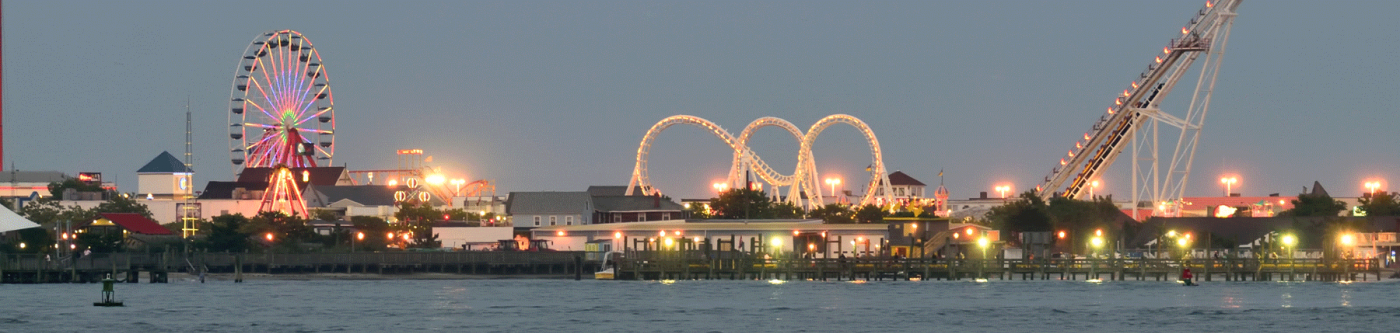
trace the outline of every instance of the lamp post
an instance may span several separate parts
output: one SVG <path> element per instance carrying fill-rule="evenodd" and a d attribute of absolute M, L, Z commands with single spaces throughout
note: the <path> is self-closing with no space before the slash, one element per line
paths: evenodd
<path fill-rule="evenodd" d="M 1228 197 L 1232 194 L 1232 186 L 1238 182 L 1238 177 L 1221 177 L 1221 183 L 1226 185 L 1226 191 L 1225 196 Z"/>
<path fill-rule="evenodd" d="M 454 186 L 454 196 L 460 196 L 460 189 L 463 184 L 465 184 L 465 179 L 454 179 L 449 182 Z"/>
<path fill-rule="evenodd" d="M 1093 250 L 1093 254 L 1092 254 L 1095 259 L 1099 259 L 1098 256 L 1098 250 L 1104 245 L 1104 240 L 1101 235 L 1097 235 L 1091 239 L 1091 243 Z M 1095 263 L 1091 266 L 1091 270 L 1090 274 L 1094 276 L 1094 280 L 1098 278 L 1096 271 L 1097 267 L 1102 260 L 1095 260 Z"/>
<path fill-rule="evenodd" d="M 1287 252 L 1288 257 L 1289 261 L 1290 271 L 1290 280 L 1292 280 L 1293 275 L 1294 271 L 1293 252 L 1293 245 L 1297 242 L 1296 238 L 1292 235 L 1284 235 L 1281 240 Z"/>
<path fill-rule="evenodd" d="M 717 193 L 721 193 L 725 191 L 728 187 L 728 184 L 724 183 L 713 183 L 712 186 L 716 191 Z"/>
<path fill-rule="evenodd" d="M 983 278 L 984 274 L 983 272 L 985 268 L 987 261 L 986 251 L 990 243 L 989 239 L 985 236 L 979 238 L 977 242 L 981 250 L 981 263 L 979 266 L 979 272 L 978 274 L 979 278 Z"/>
<path fill-rule="evenodd" d="M 355 239 L 352 239 L 352 253 L 355 252 L 355 246 L 358 241 L 363 241 L 364 237 L 365 236 L 363 232 L 357 232 L 356 237 Z"/>
<path fill-rule="evenodd" d="M 1370 194 L 1374 196 L 1376 189 L 1380 187 L 1380 182 L 1378 181 L 1368 181 L 1370 182 L 1365 182 L 1364 186 L 1368 189 Z"/>
<path fill-rule="evenodd" d="M 1095 189 L 1100 186 L 1100 181 L 1098 180 L 1094 180 L 1090 182 L 1089 193 L 1090 200 L 1094 200 L 1095 194 Z"/>
<path fill-rule="evenodd" d="M 1008 185 L 1003 185 L 999 186 L 995 186 L 995 190 L 999 192 L 1002 199 L 1006 199 L 1006 192 L 1010 191 L 1010 186 Z"/>
<path fill-rule="evenodd" d="M 831 187 L 831 192 L 834 198 L 839 198 L 836 193 L 835 187 L 841 183 L 841 179 L 832 177 L 834 178 L 829 178 L 825 179 L 825 183 Z M 834 199 L 839 200 L 840 199 Z"/>

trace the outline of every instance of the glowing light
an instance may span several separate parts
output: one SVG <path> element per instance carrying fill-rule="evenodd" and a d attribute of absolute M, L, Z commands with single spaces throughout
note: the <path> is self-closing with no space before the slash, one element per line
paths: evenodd
<path fill-rule="evenodd" d="M 693 239 L 693 242 L 698 243 L 700 243 L 702 241 L 701 237 L 697 236 L 696 235 Z"/>
<path fill-rule="evenodd" d="M 1170 48 L 1168 47 L 1164 47 L 1163 49 L 1163 53 L 1165 54 L 1169 54 L 1170 52 Z M 1137 88 L 1136 83 L 1134 83 L 1134 88 Z"/>
<path fill-rule="evenodd" d="M 1352 234 L 1345 234 L 1341 236 L 1341 241 L 1343 245 L 1348 246 L 1352 245 L 1353 241 L 1354 241 L 1353 236 Z"/>
<path fill-rule="evenodd" d="M 1189 240 L 1185 238 L 1178 238 L 1177 241 L 1178 245 L 1182 247 L 1186 247 L 1189 241 Z"/>
<path fill-rule="evenodd" d="M 1163 60 L 1159 57 L 1155 57 L 1155 62 L 1160 64 Z"/>
<path fill-rule="evenodd" d="M 670 285 L 675 283 L 676 281 L 677 280 L 667 279 L 665 280 L 661 280 L 660 282 L 665 285 Z"/>
<path fill-rule="evenodd" d="M 614 238 L 620 239 L 622 236 L 623 235 L 619 232 L 615 232 L 614 234 Z"/>
<path fill-rule="evenodd" d="M 776 279 L 772 279 L 767 281 L 769 284 L 778 285 L 785 283 L 785 281 Z"/>
<path fill-rule="evenodd" d="M 1104 240 L 1100 237 L 1094 237 L 1091 242 L 1092 246 L 1096 248 L 1101 248 L 1104 244 Z"/>
<path fill-rule="evenodd" d="M 987 283 L 988 281 L 988 279 L 984 278 L 978 278 L 974 279 L 974 282 L 979 283 Z"/>
<path fill-rule="evenodd" d="M 781 246 L 782 244 L 782 240 L 779 238 L 773 237 L 770 242 L 772 245 L 772 246 L 776 248 Z"/>
<path fill-rule="evenodd" d="M 439 174 L 431 174 L 426 177 L 425 180 L 428 184 L 437 185 L 441 185 L 445 183 L 447 179 L 443 175 Z"/>
<path fill-rule="evenodd" d="M 388 234 L 387 232 L 387 237 L 390 241 L 391 240 L 394 238 L 394 234 L 393 232 L 389 232 Z"/>
<path fill-rule="evenodd" d="M 27 246 L 27 244 L 23 242 L 19 243 L 19 248 L 21 249 L 25 249 Z"/>
<path fill-rule="evenodd" d="M 658 236 L 660 237 L 664 237 L 666 234 L 664 230 L 662 230 L 658 232 Z"/>
<path fill-rule="evenodd" d="M 1189 31 L 1188 27 L 1182 27 L 1181 30 L 1181 32 L 1183 35 L 1189 33 Z"/>
<path fill-rule="evenodd" d="M 1095 236 L 1097 237 L 1101 237 L 1103 233 L 1102 230 L 1103 229 L 1096 229 L 1095 232 Z"/>
<path fill-rule="evenodd" d="M 363 240 L 365 236 L 366 235 L 362 232 L 357 232 L 357 234 L 356 236 L 358 240 Z"/>
<path fill-rule="evenodd" d="M 398 181 L 393 179 L 392 179 L 387 182 L 387 186 L 393 187 L 398 185 Z"/>
<path fill-rule="evenodd" d="M 1062 239 L 1066 238 L 1066 232 L 1064 231 L 1059 231 L 1058 234 L 1058 238 Z"/>
<path fill-rule="evenodd" d="M 794 230 L 793 233 L 794 236 L 798 236 L 799 235 L 799 231 L 798 230 Z"/>
<path fill-rule="evenodd" d="M 561 230 L 556 233 L 558 237 L 559 236 L 565 236 L 565 231 L 564 231 Z"/>
<path fill-rule="evenodd" d="M 1177 234 L 1175 230 L 1169 230 L 1166 235 L 1169 237 L 1176 237 L 1176 233 Z"/>
<path fill-rule="evenodd" d="M 674 235 L 678 236 L 682 235 L 682 231 L 681 230 L 677 230 L 673 232 L 674 234 Z"/>
<path fill-rule="evenodd" d="M 274 235 L 271 233 L 267 233 L 266 232 L 265 237 L 269 242 L 274 240 Z"/>
<path fill-rule="evenodd" d="M 665 238 L 664 241 L 665 246 L 669 247 L 673 246 L 674 242 L 672 238 Z"/>
<path fill-rule="evenodd" d="M 815 244 L 808 243 L 808 250 L 810 251 L 814 251 L 815 249 Z"/>
<path fill-rule="evenodd" d="M 984 237 L 982 237 L 978 239 L 978 243 L 979 247 L 985 248 L 989 246 L 990 242 L 988 238 Z"/>
<path fill-rule="evenodd" d="M 974 231 L 974 229 L 970 227 L 965 230 L 965 231 L 968 236 L 972 236 Z"/>

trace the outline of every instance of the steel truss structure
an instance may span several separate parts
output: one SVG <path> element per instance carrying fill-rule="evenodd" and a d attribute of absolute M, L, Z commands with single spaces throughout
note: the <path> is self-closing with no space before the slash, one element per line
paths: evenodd
<path fill-rule="evenodd" d="M 1213 92 L 1224 52 L 1240 0 L 1212 0 L 1207 2 L 1180 32 L 1130 85 L 1129 89 L 1124 90 L 1102 116 L 1067 155 L 1036 189 L 1042 198 L 1060 195 L 1079 199 L 1091 181 L 1099 178 L 1104 169 L 1111 165 L 1128 140 L 1132 142 L 1132 199 L 1135 204 L 1149 199 L 1154 207 L 1154 215 L 1174 215 L 1178 212 Z M 1162 111 L 1160 102 L 1188 72 L 1198 60 L 1202 63 L 1190 104 L 1181 117 Z M 1164 173 L 1159 158 L 1159 133 L 1164 125 L 1179 129 L 1175 148 Z M 1138 218 L 1136 208 L 1132 216 Z"/>
<path fill-rule="evenodd" d="M 661 132 L 674 125 L 692 125 L 705 130 L 716 136 L 734 151 L 733 158 L 727 180 L 730 188 L 741 188 L 746 182 L 746 172 L 751 171 L 762 181 L 773 186 L 775 193 L 780 193 L 779 187 L 788 187 L 788 195 L 783 200 L 809 209 L 823 206 L 824 202 L 812 152 L 812 148 L 819 134 L 832 125 L 845 124 L 856 128 L 865 138 L 871 150 L 870 178 L 860 204 L 884 204 L 892 202 L 888 176 L 883 165 L 881 148 L 872 130 L 862 121 L 850 115 L 837 114 L 822 118 L 804 132 L 788 121 L 773 117 L 763 117 L 752 122 L 736 137 L 714 123 L 699 117 L 684 115 L 671 116 L 659 121 L 646 132 L 638 148 L 636 162 L 626 194 L 631 196 L 638 187 L 645 195 L 658 195 L 662 192 L 650 185 L 648 166 L 648 155 L 652 143 Z M 756 130 L 766 127 L 776 127 L 786 131 L 799 141 L 798 161 L 794 172 L 788 176 L 777 172 L 748 147 L 748 140 Z"/>

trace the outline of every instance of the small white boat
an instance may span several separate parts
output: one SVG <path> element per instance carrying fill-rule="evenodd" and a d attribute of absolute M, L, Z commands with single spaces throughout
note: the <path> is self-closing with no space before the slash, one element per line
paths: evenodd
<path fill-rule="evenodd" d="M 611 266 L 615 264 L 614 260 L 616 252 L 609 252 L 604 254 L 603 261 L 603 269 L 594 273 L 595 279 L 598 280 L 615 280 L 615 269 Z"/>
<path fill-rule="evenodd" d="M 594 274 L 596 280 L 612 280 L 615 278 L 614 269 L 612 268 L 609 268 L 596 272 Z"/>

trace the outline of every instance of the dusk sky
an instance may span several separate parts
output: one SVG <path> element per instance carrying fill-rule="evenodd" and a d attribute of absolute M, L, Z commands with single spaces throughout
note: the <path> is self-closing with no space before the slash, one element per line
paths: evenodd
<path fill-rule="evenodd" d="M 136 191 L 135 170 L 164 150 L 181 157 L 184 147 L 186 98 L 194 117 L 197 183 L 233 178 L 227 151 L 230 89 L 239 58 L 254 36 L 286 28 L 304 33 L 321 52 L 335 95 L 338 129 L 335 163 L 354 170 L 395 168 L 395 149 L 423 148 L 451 178 L 494 179 L 501 196 L 510 191 L 580 191 L 589 185 L 627 185 L 640 139 L 651 125 L 668 116 L 684 113 L 708 119 L 736 134 L 753 119 L 774 115 L 805 128 L 828 114 L 846 113 L 866 121 L 879 137 L 886 166 L 937 187 L 939 169 L 954 198 L 968 198 L 1006 182 L 1019 191 L 1034 187 L 1202 5 L 1205 1 L 1055 1 L 763 2 L 471 1 L 429 2 L 252 1 L 4 1 L 4 170 L 100 171 L 125 192 Z M 1368 179 L 1400 180 L 1396 114 L 1400 71 L 1400 1 L 1245 1 L 1239 8 L 1186 195 L 1221 195 L 1220 175 L 1239 175 L 1236 191 L 1245 195 L 1294 194 L 1318 179 L 1335 196 L 1357 196 Z M 731 151 L 712 135 L 692 127 L 671 127 L 651 147 L 650 171 L 654 185 L 676 198 L 706 197 L 728 169 Z M 870 153 L 858 131 L 837 125 L 817 139 L 815 154 L 821 176 L 862 177 Z M 778 171 L 792 172 L 799 144 L 780 130 L 766 129 L 753 138 L 753 149 Z M 1128 154 L 1121 156 L 1098 193 L 1128 198 Z M 1177 115 L 1188 105 L 1194 70 L 1162 106 Z M 846 179 L 847 189 L 862 183 L 865 179 Z"/>

